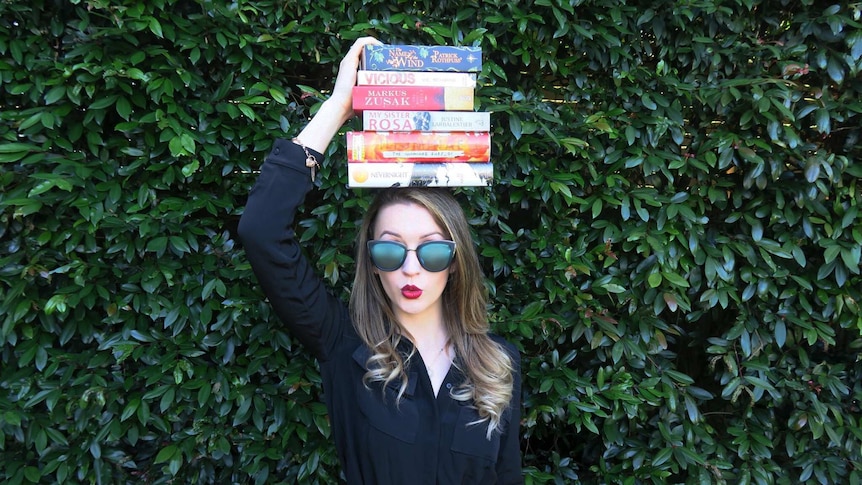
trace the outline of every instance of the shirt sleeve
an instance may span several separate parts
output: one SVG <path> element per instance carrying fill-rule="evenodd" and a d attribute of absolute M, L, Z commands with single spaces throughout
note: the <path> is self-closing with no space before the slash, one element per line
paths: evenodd
<path fill-rule="evenodd" d="M 263 164 L 257 180 L 251 191 L 238 228 L 238 234 L 253 270 L 265 294 L 277 315 L 299 341 L 320 361 L 325 361 L 341 333 L 346 309 L 343 303 L 330 294 L 297 243 L 293 227 L 296 211 L 311 188 L 310 171 L 305 165 L 306 155 L 301 147 L 287 140 L 278 139 Z M 312 150 L 312 154 L 320 160 L 322 155 Z"/>
<path fill-rule="evenodd" d="M 506 412 L 510 414 L 507 425 L 503 431 L 497 465 L 498 484 L 505 485 L 519 485 L 524 483 L 520 445 L 521 395 L 521 361 L 519 351 L 510 343 L 507 347 L 513 360 L 513 387 L 510 405 Z"/>

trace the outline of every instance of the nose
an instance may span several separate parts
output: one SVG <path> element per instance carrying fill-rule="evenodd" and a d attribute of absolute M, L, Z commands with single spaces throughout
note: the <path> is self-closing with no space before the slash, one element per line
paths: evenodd
<path fill-rule="evenodd" d="M 407 252 L 406 258 L 401 268 L 402 272 L 406 274 L 417 274 L 420 270 L 421 266 L 418 260 L 418 257 L 415 249 L 408 249 Z"/>

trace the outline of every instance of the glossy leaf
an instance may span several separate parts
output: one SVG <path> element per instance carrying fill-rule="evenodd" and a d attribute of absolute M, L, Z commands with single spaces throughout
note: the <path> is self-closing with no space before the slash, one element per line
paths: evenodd
<path fill-rule="evenodd" d="M 476 108 L 491 112 L 495 185 L 484 190 L 454 189 L 468 214 L 488 290 L 491 329 L 522 352 L 523 400 L 521 439 L 526 483 L 859 483 L 860 477 L 860 261 L 862 252 L 859 58 L 862 46 L 857 8 L 808 1 L 594 2 L 431 2 L 106 0 L 95 2 L 0 2 L 0 422 L 0 483 L 336 483 L 340 473 L 321 394 L 318 366 L 276 318 L 263 296 L 235 234 L 236 223 L 274 137 L 294 137 L 330 96 L 340 58 L 355 38 L 371 34 L 386 42 L 468 44 L 483 47 L 483 68 L 476 91 Z M 355 229 L 373 194 L 346 189 L 342 134 L 329 145 L 318 182 L 297 218 L 297 235 L 319 274 L 335 294 L 347 299 L 352 279 Z"/>

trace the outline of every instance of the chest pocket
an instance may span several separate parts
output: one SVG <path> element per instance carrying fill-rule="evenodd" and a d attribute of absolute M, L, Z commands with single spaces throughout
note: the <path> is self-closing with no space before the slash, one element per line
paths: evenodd
<path fill-rule="evenodd" d="M 373 384 L 366 388 L 362 382 L 357 383 L 356 395 L 358 408 L 371 427 L 406 443 L 415 443 L 419 424 L 419 416 L 417 406 L 413 399 L 415 388 L 419 376 L 411 372 L 408 376 L 408 386 L 400 402 L 396 406 L 396 401 L 401 383 L 394 381 L 386 385 L 381 392 L 381 384 Z M 370 351 L 363 346 L 354 351 L 353 360 L 365 370 Z"/>
<path fill-rule="evenodd" d="M 479 457 L 495 463 L 500 449 L 500 433 L 496 431 L 492 433 L 490 441 L 486 436 L 488 426 L 487 422 L 469 424 L 479 419 L 478 413 L 468 403 L 458 403 L 460 409 L 456 423 L 451 447 L 451 451 Z"/>

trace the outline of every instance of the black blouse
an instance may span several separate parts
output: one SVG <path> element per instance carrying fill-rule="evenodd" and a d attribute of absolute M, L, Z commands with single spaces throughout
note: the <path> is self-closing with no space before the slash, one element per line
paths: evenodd
<path fill-rule="evenodd" d="M 293 227 L 295 212 L 312 186 L 303 150 L 292 142 L 278 139 L 263 165 L 240 222 L 239 235 L 258 280 L 278 316 L 319 362 L 327 407 L 338 454 L 347 483 L 376 485 L 397 484 L 523 484 L 519 443 L 520 399 L 520 359 L 516 349 L 498 337 L 491 336 L 509 350 L 516 364 L 513 397 L 502 421 L 502 432 L 496 430 L 489 441 L 486 436 L 487 424 L 469 425 L 478 419 L 478 413 L 469 404 L 452 399 L 448 391 L 464 379 L 456 365 L 452 366 L 437 396 L 435 396 L 421 356 L 415 352 L 408 369 L 408 388 L 399 405 L 394 404 L 399 385 L 365 387 L 362 381 L 370 351 L 356 334 L 345 304 L 330 293 L 304 256 L 294 236 Z M 410 353 L 409 341 L 400 351 Z"/>

